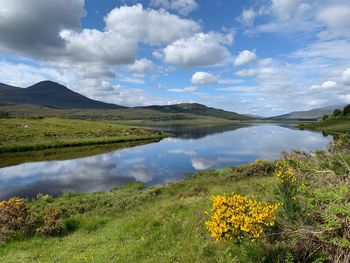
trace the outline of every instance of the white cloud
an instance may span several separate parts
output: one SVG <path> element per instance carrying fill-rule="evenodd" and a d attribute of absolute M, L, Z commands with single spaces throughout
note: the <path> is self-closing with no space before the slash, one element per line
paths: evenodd
<path fill-rule="evenodd" d="M 332 81 L 326 81 L 324 82 L 320 85 L 315 85 L 311 86 L 311 89 L 314 90 L 318 90 L 329 89 L 334 88 L 337 84 L 336 82 Z"/>
<path fill-rule="evenodd" d="M 350 50 L 350 42 L 346 40 L 338 39 L 340 40 L 332 40 L 328 41 L 318 40 L 313 42 L 307 46 L 292 53 L 292 56 L 299 58 L 322 58 L 342 60 L 350 60 L 350 52 L 345 52 L 346 50 Z"/>
<path fill-rule="evenodd" d="M 31 57 L 39 58 L 44 61 L 49 61 L 59 67 L 80 71 L 88 77 L 102 77 L 113 77 L 113 65 L 130 64 L 136 60 L 140 42 L 151 46 L 167 45 L 179 39 L 190 37 L 201 29 L 199 24 L 191 20 L 181 18 L 164 10 L 144 9 L 141 4 L 117 7 L 109 12 L 105 18 L 106 27 L 103 31 L 95 29 L 84 29 L 79 31 L 81 17 L 84 13 L 84 0 L 63 0 L 51 1 L 35 0 L 21 1 L 17 0 L 11 1 L 7 0 L 0 6 L 0 13 L 5 19 L 0 20 L 0 51 L 5 48 L 9 52 L 14 54 L 23 53 Z M 45 15 L 41 14 L 41 10 Z"/>
<path fill-rule="evenodd" d="M 27 87 L 41 81 L 50 80 L 62 83 L 62 84 L 72 86 L 77 80 L 76 76 L 72 72 L 65 70 L 58 70 L 53 67 L 36 65 L 32 65 L 21 63 L 14 63 L 8 62 L 4 60 L 0 60 L 0 70 L 1 82 L 11 85 L 21 87 Z"/>
<path fill-rule="evenodd" d="M 254 20 L 257 16 L 257 13 L 252 9 L 244 9 L 241 14 L 238 18 L 237 20 L 241 23 L 246 26 L 252 26 L 254 22 Z"/>
<path fill-rule="evenodd" d="M 225 35 L 211 32 L 207 34 L 203 33 L 198 33 L 191 37 L 178 40 L 173 43 L 169 45 L 163 50 L 164 54 L 164 62 L 172 64 L 178 64 L 184 67 L 188 68 L 198 66 L 205 66 L 214 65 L 219 63 L 223 61 L 229 54 L 229 52 L 225 46 L 225 45 L 232 44 L 233 38 L 232 34 Z"/>
<path fill-rule="evenodd" d="M 112 31 L 121 34 L 126 38 L 136 39 L 135 41 L 153 45 L 168 44 L 179 39 L 189 37 L 200 30 L 200 26 L 195 22 L 191 20 L 181 18 L 173 14 L 171 14 L 163 10 L 144 9 L 141 3 L 133 6 L 123 6 L 114 9 L 105 17 L 106 27 L 106 32 Z"/>
<path fill-rule="evenodd" d="M 309 3 L 308 4 L 308 0 L 303 1 L 299 0 L 272 0 L 267 4 L 263 4 L 259 9 L 255 11 L 256 16 L 264 16 L 268 17 L 265 23 L 260 24 L 253 29 L 246 30 L 245 34 L 251 35 L 255 33 L 268 32 L 279 32 L 289 34 L 296 32 L 311 32 L 315 31 L 319 29 L 319 25 L 312 20 L 314 15 L 313 10 L 316 8 Z"/>
<path fill-rule="evenodd" d="M 187 15 L 198 8 L 198 5 L 196 1 L 194 0 L 151 0 L 150 5 L 154 7 L 161 7 L 163 8 L 177 11 L 179 14 L 183 15 Z"/>
<path fill-rule="evenodd" d="M 197 91 L 197 87 L 193 86 L 189 86 L 187 87 L 180 89 L 182 88 L 177 88 L 167 89 L 168 92 L 183 93 L 192 93 Z"/>
<path fill-rule="evenodd" d="M 350 36 L 350 5 L 349 3 L 347 4 L 337 4 L 326 6 L 326 7 L 321 9 L 321 10 L 317 15 L 317 20 L 326 25 L 329 30 L 329 31 L 326 32 L 327 34 L 338 35 Z"/>
<path fill-rule="evenodd" d="M 298 15 L 301 13 L 303 13 L 309 9 L 311 7 L 306 3 L 302 2 L 298 0 L 272 0 L 272 4 L 271 8 L 274 13 L 280 20 L 284 21 L 292 19 L 293 17 Z"/>
<path fill-rule="evenodd" d="M 143 76 L 148 73 L 153 73 L 156 71 L 156 67 L 154 63 L 151 61 L 147 59 L 143 58 L 144 59 L 136 60 L 133 65 L 128 66 L 129 70 L 130 70 L 136 74 L 142 76 Z"/>
<path fill-rule="evenodd" d="M 256 53 L 248 50 L 244 50 L 239 53 L 239 55 L 235 58 L 234 65 L 237 66 L 241 66 L 247 64 L 253 64 L 257 62 L 257 58 Z"/>
<path fill-rule="evenodd" d="M 253 77 L 257 75 L 257 70 L 255 69 L 245 69 L 238 71 L 234 74 L 240 77 Z"/>
<path fill-rule="evenodd" d="M 105 64 L 112 65 L 121 64 L 125 64 L 133 62 L 137 54 L 138 49 L 137 42 L 133 39 L 124 37 L 123 35 L 115 32 L 103 32 L 93 29 L 85 29 L 80 33 L 70 30 L 61 31 L 61 36 L 66 42 L 66 46 L 64 60 L 76 62 L 90 62 L 99 61 Z"/>
<path fill-rule="evenodd" d="M 341 77 L 344 84 L 346 85 L 350 85 L 350 68 L 347 69 L 342 72 L 342 77 Z"/>
<path fill-rule="evenodd" d="M 217 88 L 216 90 L 220 91 L 224 91 L 239 92 L 251 92 L 256 90 L 258 88 L 254 86 L 233 86 L 229 87 Z"/>
<path fill-rule="evenodd" d="M 192 77 L 191 79 L 191 83 L 194 84 L 214 84 L 218 83 L 218 78 L 214 75 L 210 73 L 204 72 L 195 72 Z"/>

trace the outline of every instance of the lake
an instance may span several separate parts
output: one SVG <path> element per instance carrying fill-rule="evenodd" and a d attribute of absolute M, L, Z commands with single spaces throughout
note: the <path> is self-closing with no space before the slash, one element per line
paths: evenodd
<path fill-rule="evenodd" d="M 271 160 L 278 159 L 283 151 L 288 151 L 295 149 L 309 152 L 324 148 L 328 145 L 332 138 L 316 132 L 302 131 L 289 126 L 267 124 L 253 125 L 245 125 L 237 124 L 202 128 L 194 127 L 157 127 L 163 130 L 172 132 L 176 137 L 164 139 L 158 142 L 140 145 L 131 145 L 127 148 L 114 150 L 109 148 L 101 152 L 89 151 L 91 156 L 87 154 L 76 155 L 67 160 L 52 160 L 33 162 L 26 162 L 25 158 L 20 161 L 24 163 L 0 168 L 0 200 L 13 196 L 27 197 L 31 198 L 41 193 L 57 196 L 66 191 L 89 192 L 106 191 L 130 182 L 142 182 L 149 186 L 163 184 L 184 178 L 191 173 L 205 169 L 244 164 L 259 159 L 266 159 Z M 55 155 L 48 154 L 46 159 L 55 159 Z M 77 152 L 80 148 L 74 147 L 72 151 Z"/>

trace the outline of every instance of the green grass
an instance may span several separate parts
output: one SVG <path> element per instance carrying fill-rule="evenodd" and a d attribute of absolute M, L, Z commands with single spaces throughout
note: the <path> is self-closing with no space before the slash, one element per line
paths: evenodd
<path fill-rule="evenodd" d="M 98 122 L 57 118 L 29 119 L 8 118 L 6 119 L 0 119 L 0 152 L 9 152 L 45 149 L 58 147 L 79 146 L 111 143 L 133 141 L 147 140 L 154 139 L 160 139 L 168 135 L 153 130 L 133 127 L 128 127 L 109 122 Z"/>
<path fill-rule="evenodd" d="M 334 135 L 338 135 L 348 133 L 349 135 L 350 131 L 350 119 L 348 118 L 331 118 L 327 120 L 322 122 L 318 122 L 310 123 L 302 125 L 303 128 L 321 131 Z"/>
<path fill-rule="evenodd" d="M 62 237 L 35 237 L 22 241 L 14 241 L 8 244 L 3 244 L 0 248 L 0 262 L 229 262 L 234 251 L 239 252 L 238 247 L 234 248 L 228 243 L 219 243 L 212 240 L 205 228 L 203 223 L 205 219 L 204 210 L 209 208 L 211 195 L 235 192 L 249 196 L 253 195 L 260 199 L 268 201 L 274 201 L 273 195 L 276 178 L 272 177 L 261 177 L 247 178 L 237 181 L 240 176 L 234 169 L 227 169 L 203 172 L 190 179 L 170 184 L 166 186 L 143 189 L 141 184 L 132 184 L 108 193 L 82 194 L 67 195 L 57 199 L 47 201 L 41 200 L 34 201 L 31 205 L 33 210 L 40 210 L 49 206 L 58 206 L 78 224 L 78 228 L 75 232 Z M 80 211 L 82 215 L 76 212 Z"/>

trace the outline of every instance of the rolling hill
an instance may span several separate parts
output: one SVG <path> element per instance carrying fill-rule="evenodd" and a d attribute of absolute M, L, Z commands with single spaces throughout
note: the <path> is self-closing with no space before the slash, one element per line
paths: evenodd
<path fill-rule="evenodd" d="M 165 113 L 176 113 L 187 114 L 185 113 L 202 116 L 206 116 L 220 118 L 232 120 L 248 120 L 253 119 L 252 117 L 240 114 L 233 112 L 226 111 L 219 109 L 208 107 L 204 105 L 196 103 L 181 103 L 183 104 L 168 105 L 162 106 L 156 105 L 152 106 L 140 107 L 139 108 L 156 110 Z"/>
<path fill-rule="evenodd" d="M 23 117 L 29 115 L 23 113 L 30 112 L 34 116 L 71 116 L 81 118 L 94 119 L 96 118 L 114 120 L 143 119 L 158 120 L 172 120 L 193 119 L 199 117 L 207 117 L 230 120 L 248 120 L 253 118 L 249 116 L 210 107 L 196 103 L 185 103 L 173 105 L 159 106 L 151 106 L 130 108 L 117 105 L 94 100 L 75 92 L 60 84 L 50 81 L 43 81 L 26 88 L 20 88 L 0 83 L 0 113 L 4 116 L 18 116 Z"/>
<path fill-rule="evenodd" d="M 51 81 L 43 81 L 26 88 L 22 88 L 11 86 L 4 84 L 0 84 L 0 105 L 28 104 L 44 106 L 48 107 L 65 109 L 70 108 L 102 109 L 114 109 L 125 108 L 118 105 L 93 100 L 73 91 L 62 85 Z"/>
<path fill-rule="evenodd" d="M 285 114 L 272 117 L 268 118 L 269 119 L 277 120 L 288 119 L 306 119 L 304 120 L 311 119 L 318 119 L 322 117 L 323 115 L 328 114 L 326 115 L 331 115 L 335 108 L 342 109 L 346 105 L 333 105 L 331 106 L 320 108 L 316 108 L 311 110 L 305 111 L 298 111 L 292 112 Z"/>

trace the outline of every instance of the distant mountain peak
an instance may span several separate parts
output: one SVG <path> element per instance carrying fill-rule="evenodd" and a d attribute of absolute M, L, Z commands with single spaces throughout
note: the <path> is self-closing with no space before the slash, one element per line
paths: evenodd
<path fill-rule="evenodd" d="M 56 82 L 51 81 L 47 80 L 36 83 L 26 89 L 33 90 L 61 90 L 72 91 L 69 89 L 65 86 Z"/>
<path fill-rule="evenodd" d="M 71 90 L 65 86 L 53 81 L 46 80 L 37 83 L 27 88 L 18 88 L 7 85 L 0 89 L 0 104 L 30 104 L 50 107 L 59 108 L 80 108 L 103 109 L 113 109 L 124 108 L 124 107 L 117 105 L 94 100 L 84 96 Z"/>

